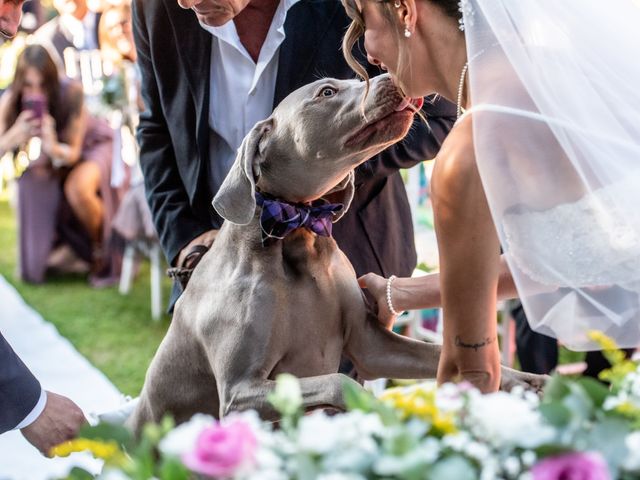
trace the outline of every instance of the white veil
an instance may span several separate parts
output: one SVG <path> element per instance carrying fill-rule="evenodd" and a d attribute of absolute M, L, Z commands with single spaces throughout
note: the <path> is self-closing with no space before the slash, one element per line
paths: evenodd
<path fill-rule="evenodd" d="M 571 348 L 581 350 L 595 348 L 586 335 L 589 330 L 599 330 L 614 338 L 622 348 L 640 345 L 640 5 L 634 0 L 468 0 L 462 5 L 467 43 L 475 150 L 480 173 L 501 243 L 532 327 L 539 332 L 554 336 Z"/>

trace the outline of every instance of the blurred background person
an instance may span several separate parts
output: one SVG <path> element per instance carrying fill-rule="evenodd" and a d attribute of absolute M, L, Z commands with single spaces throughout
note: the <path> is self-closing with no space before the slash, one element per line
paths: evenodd
<path fill-rule="evenodd" d="M 53 248 L 63 243 L 69 246 L 78 257 L 90 263 L 93 283 L 99 284 L 109 278 L 115 267 L 114 260 L 108 251 L 110 235 L 110 220 L 117 206 L 117 198 L 109 185 L 112 157 L 112 131 L 86 113 L 82 89 L 79 84 L 60 77 L 55 64 L 44 47 L 32 44 L 26 48 L 19 58 L 13 83 L 0 99 L 0 143 L 5 151 L 19 150 L 30 137 L 37 136 L 41 139 L 41 154 L 32 160 L 18 181 L 19 273 L 24 282 L 43 283 Z"/>
<path fill-rule="evenodd" d="M 98 28 L 98 37 L 103 61 L 109 61 L 117 65 L 128 62 L 133 64 L 137 58 L 133 36 L 131 4 L 129 0 L 125 0 L 115 4 L 109 4 L 102 12 Z"/>
<path fill-rule="evenodd" d="M 53 5 L 58 15 L 38 29 L 35 33 L 36 41 L 46 47 L 60 70 L 67 71 L 66 67 L 70 60 L 65 60 L 65 50 L 80 51 L 95 50 L 99 48 L 98 29 L 101 14 L 90 10 L 86 0 L 53 0 Z"/>

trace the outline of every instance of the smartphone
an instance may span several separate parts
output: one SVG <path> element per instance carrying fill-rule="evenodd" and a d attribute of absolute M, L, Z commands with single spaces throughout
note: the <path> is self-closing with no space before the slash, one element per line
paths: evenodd
<path fill-rule="evenodd" d="M 47 97 L 44 95 L 25 95 L 22 99 L 22 110 L 28 110 L 32 111 L 36 119 L 42 119 L 42 118 L 47 110 Z"/>

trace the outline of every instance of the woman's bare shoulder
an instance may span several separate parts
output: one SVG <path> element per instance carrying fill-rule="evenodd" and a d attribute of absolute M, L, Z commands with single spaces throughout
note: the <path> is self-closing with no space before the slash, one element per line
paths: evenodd
<path fill-rule="evenodd" d="M 473 129 L 472 116 L 469 114 L 462 116 L 456 123 L 451 131 L 444 141 L 436 159 L 441 158 L 475 158 L 473 139 Z"/>

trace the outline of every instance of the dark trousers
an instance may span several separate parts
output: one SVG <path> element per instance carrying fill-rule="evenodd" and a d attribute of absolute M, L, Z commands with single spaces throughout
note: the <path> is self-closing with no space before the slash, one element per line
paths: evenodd
<path fill-rule="evenodd" d="M 522 306 L 519 302 L 517 306 L 511 311 L 516 323 L 516 345 L 518 358 L 523 371 L 538 374 L 548 374 L 558 365 L 558 344 L 556 339 L 536 332 L 531 329 Z M 609 363 L 600 351 L 587 352 L 585 360 L 588 366 L 583 375 L 596 378 L 601 371 L 610 367 Z M 628 358 L 633 354 L 633 348 L 624 350 Z"/>

